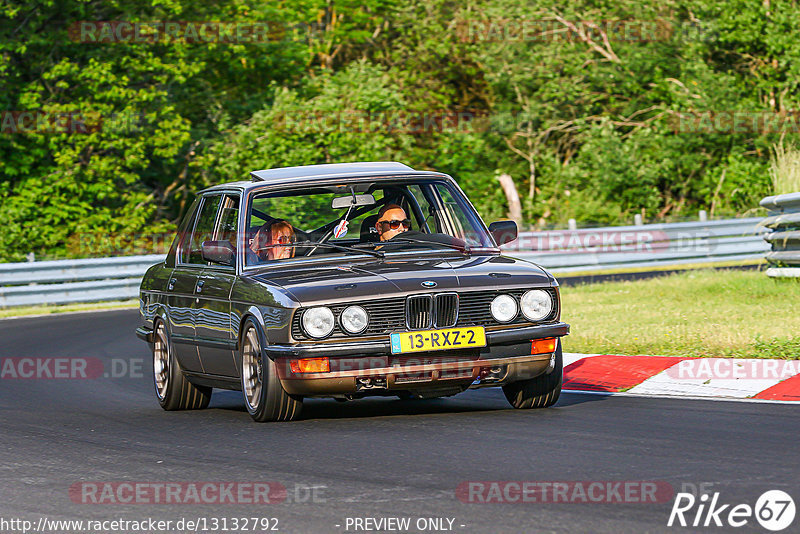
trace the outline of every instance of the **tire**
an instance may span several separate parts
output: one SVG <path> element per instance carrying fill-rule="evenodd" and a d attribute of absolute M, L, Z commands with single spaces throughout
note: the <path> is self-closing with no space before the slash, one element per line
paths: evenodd
<path fill-rule="evenodd" d="M 261 331 L 257 324 L 251 319 L 247 319 L 244 323 L 240 345 L 241 381 L 243 396 L 247 410 L 251 416 L 256 422 L 278 421 L 291 421 L 298 418 L 302 409 L 302 398 L 291 396 L 283 389 L 278 376 L 276 364 L 264 354 L 262 347 L 262 338 Z"/>
<path fill-rule="evenodd" d="M 156 320 L 154 327 L 153 360 L 153 373 L 155 390 L 157 399 L 162 408 L 167 411 L 205 409 L 209 404 L 212 393 L 212 388 L 193 385 L 186 379 L 178 362 L 175 358 L 169 335 L 164 322 L 160 320 Z"/>
<path fill-rule="evenodd" d="M 531 379 L 512 383 L 503 386 L 503 391 L 509 403 L 515 408 L 519 409 L 542 408 L 550 407 L 558 401 L 561 391 L 563 380 L 563 360 L 560 340 L 555 353 L 555 365 L 552 371 L 548 374 L 541 375 Z"/>

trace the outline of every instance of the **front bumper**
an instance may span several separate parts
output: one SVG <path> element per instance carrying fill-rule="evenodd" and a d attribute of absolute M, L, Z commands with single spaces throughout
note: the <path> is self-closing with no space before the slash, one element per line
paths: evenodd
<path fill-rule="evenodd" d="M 153 335 L 153 329 L 145 326 L 140 326 L 135 331 L 136 335 L 141 339 L 151 344 L 154 340 Z"/>
<path fill-rule="evenodd" d="M 569 333 L 569 325 L 562 323 L 487 331 L 487 346 L 480 349 L 415 353 L 404 355 L 392 355 L 390 340 L 343 343 L 322 343 L 300 346 L 269 345 L 266 349 L 267 355 L 276 362 L 279 377 L 284 388 L 290 394 L 315 396 L 389 393 L 393 391 L 421 391 L 435 389 L 461 389 L 501 385 L 534 377 L 551 371 L 553 367 L 553 353 L 531 354 L 531 340 L 564 336 Z M 331 370 L 323 373 L 294 373 L 291 369 L 291 359 L 329 357 Z"/>

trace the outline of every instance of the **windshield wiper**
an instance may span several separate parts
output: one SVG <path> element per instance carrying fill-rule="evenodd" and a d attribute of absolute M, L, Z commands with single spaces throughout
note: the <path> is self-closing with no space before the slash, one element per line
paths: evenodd
<path fill-rule="evenodd" d="M 337 244 L 328 242 L 310 241 L 304 241 L 295 243 L 288 246 L 301 247 L 311 246 L 318 247 L 324 247 L 333 248 L 339 250 L 362 253 L 374 256 L 375 257 L 384 258 L 385 256 L 384 252 L 375 250 L 370 250 L 352 247 L 350 246 Z"/>
<path fill-rule="evenodd" d="M 436 245 L 460 251 L 469 254 L 470 250 L 469 246 L 465 243 L 463 246 L 451 243 L 436 241 L 432 241 L 421 239 L 420 240 L 400 237 L 395 237 L 387 241 L 380 242 L 380 245 L 390 245 L 394 243 L 404 243 L 428 245 Z"/>

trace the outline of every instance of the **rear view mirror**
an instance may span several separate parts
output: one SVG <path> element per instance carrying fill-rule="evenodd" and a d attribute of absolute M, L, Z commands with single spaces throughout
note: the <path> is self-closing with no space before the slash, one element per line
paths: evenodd
<path fill-rule="evenodd" d="M 509 220 L 505 220 L 503 221 L 495 221 L 489 225 L 489 230 L 498 246 L 501 246 L 517 239 L 518 235 L 518 230 L 516 222 Z"/>
<path fill-rule="evenodd" d="M 332 209 L 340 209 L 353 207 L 370 206 L 377 204 L 372 194 L 361 194 L 359 195 L 354 195 L 339 197 L 335 197 L 332 201 Z"/>
<path fill-rule="evenodd" d="M 230 266 L 234 266 L 235 250 L 229 241 L 204 241 L 201 246 L 201 251 L 203 260 L 219 264 Z"/>

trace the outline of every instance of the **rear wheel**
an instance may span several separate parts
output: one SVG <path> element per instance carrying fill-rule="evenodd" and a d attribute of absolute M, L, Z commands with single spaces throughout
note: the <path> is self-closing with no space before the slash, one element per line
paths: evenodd
<path fill-rule="evenodd" d="M 503 391 L 508 401 L 514 408 L 521 409 L 550 407 L 556 403 L 560 395 L 563 379 L 563 361 L 560 340 L 555 353 L 555 364 L 552 372 L 531 379 L 512 383 L 503 386 Z"/>
<path fill-rule="evenodd" d="M 153 358 L 153 372 L 155 389 L 158 401 L 162 408 L 167 411 L 197 409 L 207 408 L 211 398 L 212 388 L 208 387 L 197 386 L 189 382 L 184 375 L 177 360 L 175 359 L 166 327 L 163 321 L 156 320 L 154 331 Z"/>
<path fill-rule="evenodd" d="M 291 396 L 283 389 L 278 376 L 275 363 L 269 358 L 264 355 L 261 344 L 261 337 L 259 327 L 249 318 L 244 325 L 242 339 L 240 346 L 242 377 L 242 387 L 243 395 L 247 409 L 253 419 L 258 422 L 277 421 L 290 421 L 298 418 L 302 408 L 302 399 Z"/>

